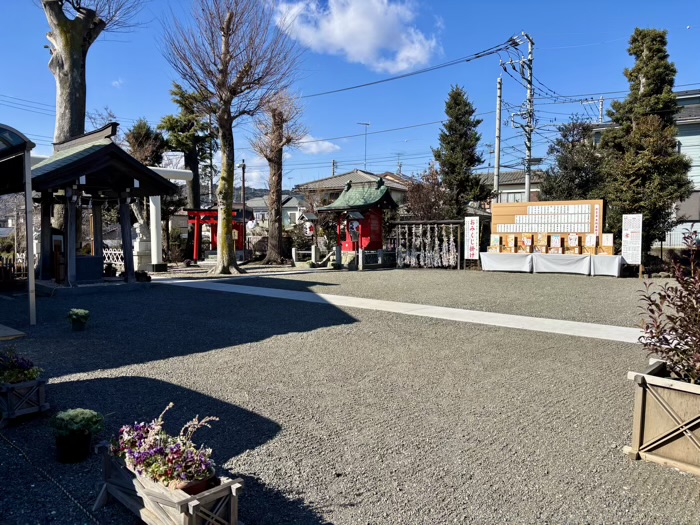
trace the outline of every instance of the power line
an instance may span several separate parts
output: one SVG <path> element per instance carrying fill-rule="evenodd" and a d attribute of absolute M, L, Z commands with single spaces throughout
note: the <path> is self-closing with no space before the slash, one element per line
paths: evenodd
<path fill-rule="evenodd" d="M 411 72 L 375 81 L 317 93 L 302 96 L 301 99 L 315 97 L 338 93 L 366 87 L 414 76 L 463 63 L 467 63 L 486 56 L 496 54 L 500 51 L 505 51 L 512 48 L 516 48 L 522 43 L 517 36 L 513 36 L 506 41 L 500 44 L 472 54 L 440 64 Z"/>

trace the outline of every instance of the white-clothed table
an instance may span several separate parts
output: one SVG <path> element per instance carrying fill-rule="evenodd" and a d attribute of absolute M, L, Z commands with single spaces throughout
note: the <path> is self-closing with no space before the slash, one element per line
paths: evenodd
<path fill-rule="evenodd" d="M 498 271 L 531 273 L 533 268 L 532 261 L 532 254 L 516 254 L 504 253 L 480 252 L 482 270 L 487 271 Z"/>
<path fill-rule="evenodd" d="M 607 276 L 620 277 L 622 265 L 622 257 L 618 255 L 597 255 L 595 256 L 591 256 L 591 275 L 596 276 Z"/>
<path fill-rule="evenodd" d="M 533 269 L 534 273 L 566 273 L 586 275 L 590 275 L 591 271 L 591 261 L 589 255 L 543 254 L 537 253 L 533 255 Z"/>

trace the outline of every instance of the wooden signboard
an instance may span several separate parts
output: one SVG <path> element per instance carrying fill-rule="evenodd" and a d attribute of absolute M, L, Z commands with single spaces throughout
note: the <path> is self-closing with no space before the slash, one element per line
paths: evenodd
<path fill-rule="evenodd" d="M 496 203 L 492 205 L 492 234 L 518 234 L 525 233 L 538 234 L 567 234 L 571 233 L 582 234 L 590 233 L 597 236 L 601 234 L 604 216 L 604 204 L 602 200 L 583 200 L 579 201 L 559 201 L 512 203 Z"/>

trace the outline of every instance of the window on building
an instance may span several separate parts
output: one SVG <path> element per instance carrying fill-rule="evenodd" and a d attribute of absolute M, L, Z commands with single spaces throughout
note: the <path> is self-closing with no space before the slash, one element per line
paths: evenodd
<path fill-rule="evenodd" d="M 524 200 L 525 192 L 505 192 L 500 195 L 500 202 L 504 203 L 508 203 L 523 202 Z"/>
<path fill-rule="evenodd" d="M 290 223 L 291 224 L 296 224 L 297 222 L 297 213 L 295 212 L 290 212 L 289 214 L 288 212 Z"/>

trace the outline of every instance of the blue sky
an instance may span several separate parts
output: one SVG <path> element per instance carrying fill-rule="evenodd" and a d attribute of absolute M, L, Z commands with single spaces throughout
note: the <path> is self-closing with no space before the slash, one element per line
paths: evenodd
<path fill-rule="evenodd" d="M 501 43 L 513 35 L 526 30 L 535 40 L 534 69 L 540 91 L 536 106 L 539 130 L 535 140 L 535 156 L 544 156 L 548 142 L 555 134 L 552 127 L 574 113 L 595 116 L 598 104 L 583 105 L 581 99 L 600 97 L 588 94 L 607 92 L 605 105 L 628 88 L 622 70 L 632 64 L 626 52 L 628 39 L 636 26 L 669 30 L 669 52 L 678 70 L 676 82 L 680 89 L 700 88 L 700 72 L 697 55 L 700 44 L 700 14 L 694 1 L 657 2 L 649 0 L 582 3 L 538 1 L 529 5 L 519 2 L 356 0 L 331 0 L 324 2 L 288 0 L 280 6 L 299 13 L 291 33 L 305 50 L 296 87 L 297 94 L 307 95 L 378 80 L 460 58 Z M 340 172 L 363 167 L 365 151 L 362 121 L 371 123 L 367 140 L 367 170 L 378 172 L 395 170 L 400 159 L 405 174 L 422 171 L 431 159 L 430 148 L 436 146 L 439 124 L 428 124 L 444 119 L 444 102 L 451 85 L 463 85 L 484 121 L 480 128 L 486 165 L 495 131 L 496 80 L 502 72 L 496 55 L 396 81 L 341 93 L 304 99 L 305 123 L 311 135 L 301 149 L 291 151 L 285 167 L 285 187 L 331 175 L 331 160 L 337 159 Z M 161 23 L 170 11 L 185 16 L 190 0 L 149 0 L 140 15 L 143 25 L 128 33 L 106 33 L 93 46 L 88 57 L 88 112 L 108 106 L 119 118 L 124 129 L 141 116 L 156 124 L 163 115 L 176 112 L 168 93 L 175 75 L 160 53 Z M 42 10 L 29 0 L 5 0 L 0 8 L 0 37 L 4 51 L 0 90 L 0 122 L 16 127 L 38 143 L 37 153 L 48 155 L 53 134 L 55 85 L 47 66 L 49 57 L 45 33 L 49 30 Z M 236 131 L 237 157 L 247 159 L 249 185 L 263 187 L 267 168 L 247 147 L 251 124 L 243 122 Z M 522 162 L 523 140 L 512 127 L 504 127 L 502 163 L 519 166 Z M 514 107 L 524 102 L 525 88 L 504 73 L 504 100 Z M 577 95 L 574 102 L 552 97 L 550 89 L 560 95 Z"/>

